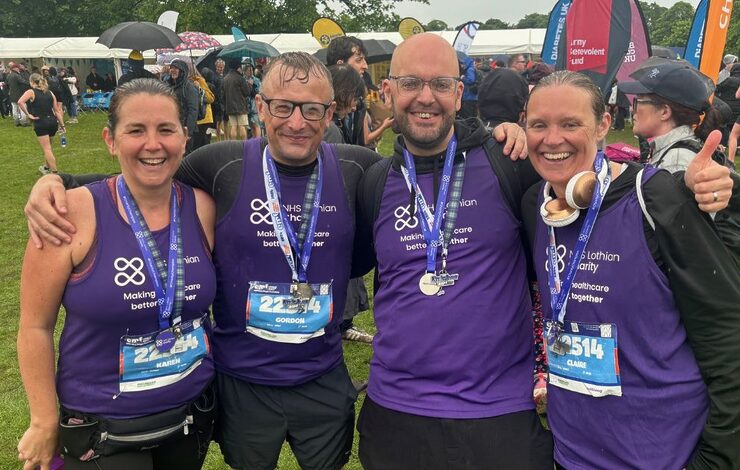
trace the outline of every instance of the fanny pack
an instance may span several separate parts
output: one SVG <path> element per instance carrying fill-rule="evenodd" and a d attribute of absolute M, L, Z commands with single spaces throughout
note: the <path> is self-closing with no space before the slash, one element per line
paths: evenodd
<path fill-rule="evenodd" d="M 158 413 L 141 417 L 126 419 L 112 419 L 74 411 L 61 407 L 60 418 L 60 442 L 63 453 L 83 461 L 91 460 L 101 456 L 109 456 L 124 452 L 136 452 L 158 447 L 169 442 L 184 438 L 196 432 L 207 433 L 209 441 L 216 413 L 214 388 L 210 385 L 197 400 L 191 403 Z"/>

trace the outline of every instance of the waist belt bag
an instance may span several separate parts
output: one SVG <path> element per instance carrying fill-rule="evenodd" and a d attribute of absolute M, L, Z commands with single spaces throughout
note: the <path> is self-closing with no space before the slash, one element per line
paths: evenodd
<path fill-rule="evenodd" d="M 86 461 L 99 456 L 108 456 L 124 452 L 135 452 L 154 448 L 196 432 L 196 428 L 211 430 L 215 416 L 215 403 L 213 390 L 210 386 L 195 402 L 151 415 L 128 419 L 112 419 L 71 411 L 62 407 L 60 423 L 60 442 L 64 454 Z"/>

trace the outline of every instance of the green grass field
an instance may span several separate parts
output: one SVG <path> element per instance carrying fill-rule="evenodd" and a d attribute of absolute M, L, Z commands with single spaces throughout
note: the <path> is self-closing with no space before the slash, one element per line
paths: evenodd
<path fill-rule="evenodd" d="M 16 339 L 19 305 L 19 280 L 23 254 L 27 239 L 27 232 L 23 209 L 29 191 L 39 175 L 37 169 L 43 162 L 42 153 L 32 129 L 15 127 L 11 119 L 0 120 L 0 344 L 0 443 L 0 469 L 20 468 L 16 458 L 16 445 L 28 423 L 28 410 L 17 364 Z M 61 150 L 57 139 L 53 146 L 60 171 L 74 173 L 111 173 L 117 171 L 117 163 L 107 152 L 100 137 L 106 118 L 102 112 L 81 115 L 79 124 L 68 125 L 68 147 Z M 350 374 L 356 379 L 367 379 L 371 350 L 368 345 L 345 343 L 344 351 Z M 212 470 L 229 468 L 223 463 L 217 444 L 213 443 L 204 468 Z M 277 467 L 282 470 L 299 468 L 289 449 L 285 447 Z M 370 313 L 363 313 L 356 320 L 356 324 L 367 331 L 375 331 Z M 618 141 L 636 144 L 629 130 L 608 136 L 610 142 Z M 380 147 L 381 154 L 389 155 L 392 148 L 392 134 L 388 130 Z M 355 447 L 352 458 L 347 468 L 351 470 L 360 469 L 355 438 Z M 358 412 L 362 402 L 363 394 L 356 405 Z M 56 328 L 59 333 L 61 320 Z"/>

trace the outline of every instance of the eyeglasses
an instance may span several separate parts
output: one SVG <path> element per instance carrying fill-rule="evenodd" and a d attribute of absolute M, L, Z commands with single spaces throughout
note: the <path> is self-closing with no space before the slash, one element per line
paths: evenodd
<path fill-rule="evenodd" d="M 389 79 L 396 81 L 399 90 L 402 95 L 415 95 L 421 92 L 424 85 L 428 85 L 431 91 L 436 95 L 451 95 L 456 89 L 457 82 L 461 79 L 453 77 L 439 77 L 428 80 L 423 80 L 417 77 L 409 76 L 389 76 Z"/>
<path fill-rule="evenodd" d="M 633 98 L 632 104 L 633 110 L 634 111 L 636 110 L 639 104 L 647 104 L 657 106 L 661 104 L 657 102 L 652 100 L 647 99 L 643 99 Z"/>
<path fill-rule="evenodd" d="M 302 117 L 309 121 L 318 121 L 324 118 L 328 109 L 332 106 L 329 104 L 314 102 L 296 102 L 280 99 L 269 99 L 260 93 L 261 98 L 267 105 L 271 115 L 278 118 L 289 118 L 293 113 L 295 108 L 299 107 Z"/>

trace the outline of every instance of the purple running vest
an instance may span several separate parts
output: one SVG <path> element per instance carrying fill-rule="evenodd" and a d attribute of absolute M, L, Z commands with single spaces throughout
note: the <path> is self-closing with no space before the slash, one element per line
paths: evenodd
<path fill-rule="evenodd" d="M 677 469 L 685 467 L 698 441 L 708 414 L 707 390 L 690 347 L 666 277 L 655 263 L 645 240 L 642 213 L 634 190 L 612 206 L 600 212 L 573 283 L 568 301 L 565 322 L 613 323 L 617 326 L 619 366 L 623 396 L 592 397 L 548 385 L 548 420 L 554 436 L 556 461 L 570 470 L 639 468 L 646 469 Z M 546 224 L 538 219 L 534 257 L 545 319 L 551 318 L 550 295 L 545 267 L 548 238 Z M 580 218 L 570 226 L 555 229 L 557 247 L 566 247 L 571 254 L 585 216 L 583 210 Z M 646 171 L 645 180 L 654 173 Z M 538 203 L 542 203 L 542 186 Z"/>
<path fill-rule="evenodd" d="M 208 355 L 194 371 L 177 383 L 153 390 L 123 393 L 118 396 L 119 365 L 119 340 L 124 334 L 141 335 L 158 330 L 159 308 L 154 303 L 152 284 L 146 266 L 135 261 L 143 258 L 131 228 L 119 212 L 111 191 L 110 179 L 88 185 L 95 204 L 97 230 L 94 259 L 88 271 L 79 278 L 68 282 L 62 301 L 67 313 L 60 341 L 57 374 L 57 391 L 61 405 L 73 410 L 115 418 L 124 418 L 148 415 L 194 401 L 213 378 L 214 370 L 212 356 Z M 215 295 L 215 272 L 196 212 L 193 189 L 179 184 L 182 193 L 181 225 L 185 266 L 185 299 L 183 304 L 182 321 L 196 319 L 206 314 Z M 168 253 L 169 235 L 169 225 L 152 233 L 163 256 Z M 210 334 L 210 323 L 206 320 L 206 332 Z"/>
<path fill-rule="evenodd" d="M 341 336 L 339 331 L 350 269 L 354 230 L 354 222 L 349 207 L 339 163 L 332 147 L 322 143 L 324 181 L 315 239 L 307 274 L 309 283 L 333 282 L 333 314 L 324 334 L 301 344 L 289 344 L 269 341 L 246 332 L 246 303 L 250 281 L 291 282 L 291 271 L 273 233 L 273 226 L 265 202 L 266 198 L 263 180 L 261 139 L 250 139 L 245 145 L 241 184 L 232 208 L 217 225 L 214 258 L 219 283 L 214 306 L 214 357 L 219 371 L 242 380 L 265 385 L 290 386 L 307 382 L 321 376 L 342 362 Z M 281 198 L 295 228 L 298 233 L 305 190 L 310 176 L 293 177 L 280 174 Z"/>
<path fill-rule="evenodd" d="M 389 172 L 374 233 L 378 265 L 379 287 L 375 297 L 374 314 L 378 331 L 375 337 L 368 392 L 372 400 L 387 408 L 416 415 L 446 418 L 476 418 L 491 417 L 534 408 L 532 396 L 533 357 L 531 304 L 527 286 L 525 256 L 520 233 L 520 223 L 513 215 L 501 191 L 498 180 L 481 147 L 468 152 L 460 206 L 448 259 L 448 272 L 460 274 L 459 280 L 441 296 L 426 296 L 419 291 L 418 283 L 426 268 L 426 247 L 417 218 L 409 219 L 410 194 L 402 174 L 393 168 Z M 433 174 L 418 174 L 418 182 L 428 203 L 433 206 Z M 438 254 L 438 270 L 442 259 Z"/>

